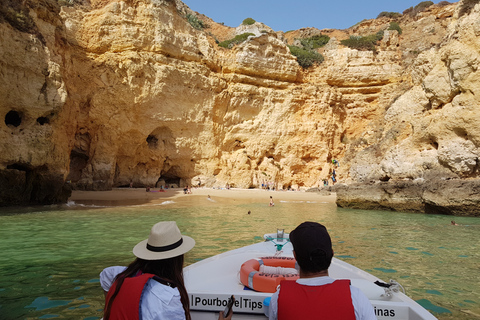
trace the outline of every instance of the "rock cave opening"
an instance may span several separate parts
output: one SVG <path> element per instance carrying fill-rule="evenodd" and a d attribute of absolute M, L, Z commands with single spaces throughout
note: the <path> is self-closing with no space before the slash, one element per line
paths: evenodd
<path fill-rule="evenodd" d="M 156 185 L 157 187 L 161 185 L 163 185 L 162 180 L 164 181 L 166 186 L 171 187 L 181 187 L 181 178 L 176 176 L 166 174 L 162 174 L 157 181 Z"/>
<path fill-rule="evenodd" d="M 70 156 L 70 168 L 69 173 L 67 177 L 67 180 L 73 182 L 78 182 L 81 178 L 83 169 L 87 166 L 89 158 L 86 154 L 78 152 L 79 151 L 72 150 Z"/>
<path fill-rule="evenodd" d="M 12 110 L 8 112 L 5 117 L 5 124 L 8 126 L 19 127 L 22 122 L 23 114 L 20 112 L 13 110 Z"/>
<path fill-rule="evenodd" d="M 40 118 L 36 118 L 38 119 L 36 120 L 38 124 L 42 125 L 49 124 L 49 122 L 50 122 L 48 117 L 38 117 Z"/>
<path fill-rule="evenodd" d="M 181 178 L 179 172 L 179 168 L 177 167 L 172 167 L 166 172 L 162 172 L 156 183 L 156 187 L 159 187 L 163 185 L 170 187 L 183 187 L 187 185 L 185 179 Z"/>
<path fill-rule="evenodd" d="M 13 169 L 15 170 L 28 172 L 33 170 L 33 169 L 30 164 L 17 163 L 13 163 L 15 164 L 7 165 L 7 169 Z"/>
<path fill-rule="evenodd" d="M 155 135 L 149 135 L 146 140 L 147 144 L 148 144 L 149 148 L 154 149 L 158 148 L 157 147 L 158 139 Z"/>

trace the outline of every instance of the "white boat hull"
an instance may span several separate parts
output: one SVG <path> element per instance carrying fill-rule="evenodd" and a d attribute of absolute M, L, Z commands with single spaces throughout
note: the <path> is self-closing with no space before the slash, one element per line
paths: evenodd
<path fill-rule="evenodd" d="M 233 319 L 268 319 L 264 314 L 268 311 L 264 305 L 264 298 L 271 297 L 272 293 L 258 292 L 248 289 L 240 282 L 239 272 L 242 264 L 247 260 L 275 255 L 278 247 L 271 241 L 266 241 L 216 255 L 188 266 L 184 270 L 186 289 L 189 294 L 192 320 L 218 320 L 218 312 L 223 310 L 230 296 L 234 294 L 237 301 L 233 308 L 234 312 Z M 374 307 L 378 320 L 432 320 L 436 319 L 432 314 L 401 292 L 392 292 L 390 296 L 386 295 L 385 289 L 373 283 L 377 281 L 383 281 L 366 272 L 338 259 L 334 258 L 329 269 L 329 276 L 335 279 L 349 279 L 352 285 L 361 289 L 369 299 Z M 281 256 L 293 257 L 292 244 L 286 241 L 278 243 L 283 246 Z"/>

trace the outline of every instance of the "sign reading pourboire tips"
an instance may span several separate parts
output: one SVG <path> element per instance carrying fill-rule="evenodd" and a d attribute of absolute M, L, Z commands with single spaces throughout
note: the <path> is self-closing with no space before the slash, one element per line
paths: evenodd
<path fill-rule="evenodd" d="M 228 300 L 231 295 L 213 294 L 190 294 L 190 309 L 195 310 L 222 311 L 228 303 Z M 265 296 L 245 296 L 235 295 L 235 302 L 233 306 L 233 311 L 241 313 L 252 313 L 263 314 L 263 301 L 265 298 Z"/>

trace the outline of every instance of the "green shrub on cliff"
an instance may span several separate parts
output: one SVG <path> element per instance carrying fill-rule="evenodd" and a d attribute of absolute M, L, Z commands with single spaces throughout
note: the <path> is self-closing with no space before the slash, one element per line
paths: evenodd
<path fill-rule="evenodd" d="M 63 6 L 67 6 L 70 7 L 75 5 L 76 3 L 76 1 L 74 0 L 58 0 L 59 5 Z"/>
<path fill-rule="evenodd" d="M 186 17 L 187 21 L 189 22 L 192 27 L 198 30 L 202 30 L 208 26 L 204 23 L 204 22 L 194 15 L 190 14 L 187 14 Z"/>
<path fill-rule="evenodd" d="M 323 62 L 324 60 L 324 56 L 319 53 L 313 50 L 311 50 L 303 48 L 296 46 L 288 46 L 292 55 L 296 56 L 298 64 L 303 68 L 306 69 L 313 65 L 314 64 L 319 64 Z"/>
<path fill-rule="evenodd" d="M 480 2 L 480 0 L 464 0 L 464 1 L 460 3 L 459 13 L 459 17 L 464 16 L 462 15 L 470 14 L 470 13 L 474 6 Z"/>
<path fill-rule="evenodd" d="M 329 36 L 320 34 L 321 35 L 317 35 L 307 38 L 305 38 L 299 39 L 300 42 L 305 49 L 314 49 L 319 48 L 324 46 L 329 42 L 330 38 Z"/>
<path fill-rule="evenodd" d="M 227 40 L 224 41 L 219 43 L 218 45 L 225 48 L 232 48 L 233 46 L 241 43 L 248 39 L 249 36 L 254 36 L 254 34 L 252 33 L 243 33 L 243 34 L 235 36 L 233 39 Z"/>
<path fill-rule="evenodd" d="M 395 19 L 403 15 L 397 12 L 384 12 L 386 11 L 382 12 L 377 16 L 377 18 L 386 17 L 390 18 Z"/>
<path fill-rule="evenodd" d="M 256 21 L 252 18 L 247 18 L 243 20 L 242 25 L 253 25 Z"/>
<path fill-rule="evenodd" d="M 341 44 L 353 49 L 361 50 L 365 50 L 376 51 L 376 46 L 377 42 L 383 38 L 383 31 L 381 31 L 376 34 L 374 34 L 366 36 L 350 36 L 350 38 L 349 39 L 341 40 Z"/>
<path fill-rule="evenodd" d="M 421 2 L 414 7 L 414 10 L 417 10 L 419 12 L 424 10 L 434 4 L 434 2 L 430 1 L 425 1 Z"/>
<path fill-rule="evenodd" d="M 12 2 L 9 4 L 0 6 L 0 22 L 3 20 L 7 21 L 12 27 L 22 32 L 30 33 L 34 33 L 36 28 L 35 22 L 29 14 L 28 8 L 21 3 Z"/>
<path fill-rule="evenodd" d="M 397 22 L 391 22 L 389 27 L 388 30 L 397 30 L 397 31 L 400 36 L 402 34 L 402 30 L 400 26 Z"/>
<path fill-rule="evenodd" d="M 407 9 L 402 13 L 405 15 L 415 16 L 419 13 L 422 12 L 427 8 L 434 4 L 432 1 L 424 1 L 422 2 L 421 2 L 414 7 L 411 7 Z"/>

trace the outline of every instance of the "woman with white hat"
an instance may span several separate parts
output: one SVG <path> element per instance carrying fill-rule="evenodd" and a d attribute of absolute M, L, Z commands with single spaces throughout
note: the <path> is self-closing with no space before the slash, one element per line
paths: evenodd
<path fill-rule="evenodd" d="M 152 227 L 149 238 L 139 243 L 134 247 L 133 252 L 137 258 L 127 267 L 112 267 L 104 269 L 100 275 L 100 282 L 106 293 L 106 303 L 104 313 L 104 320 L 128 319 L 133 320 L 139 319 L 146 320 L 155 320 L 166 319 L 170 320 L 183 319 L 190 320 L 189 298 L 183 281 L 183 270 L 184 254 L 194 247 L 195 241 L 190 237 L 181 234 L 179 229 L 174 221 L 158 222 Z M 231 314 L 226 318 L 221 313 L 219 319 L 232 319 Z"/>

